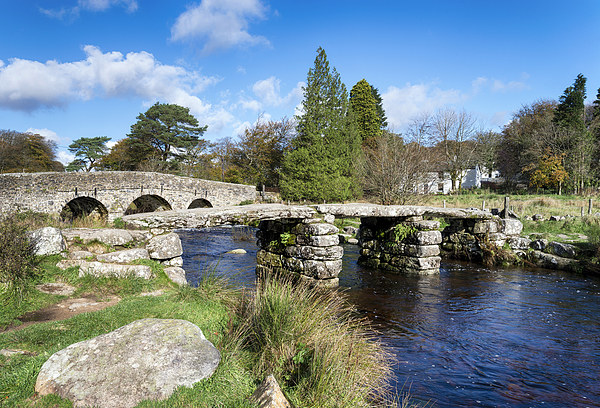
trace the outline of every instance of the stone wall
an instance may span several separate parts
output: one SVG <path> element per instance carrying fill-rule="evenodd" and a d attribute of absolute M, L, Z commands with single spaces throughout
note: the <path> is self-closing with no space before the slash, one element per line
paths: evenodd
<path fill-rule="evenodd" d="M 173 210 L 188 209 L 194 200 L 206 200 L 214 207 L 228 205 L 235 205 L 245 201 L 254 201 L 256 197 L 256 190 L 254 186 L 226 183 L 148 172 L 127 172 L 115 171 L 111 172 L 68 173 L 24 173 L 0 174 L 0 212 L 10 212 L 18 209 L 57 214 L 72 200 L 81 197 L 90 197 L 102 204 L 111 219 L 122 216 L 133 201 L 142 196 L 156 196 L 166 201 Z"/>
<path fill-rule="evenodd" d="M 257 234 L 259 250 L 257 254 L 257 276 L 267 276 L 273 274 L 289 275 L 318 287 L 336 287 L 339 283 L 338 276 L 342 268 L 343 249 L 339 245 L 338 228 L 319 219 L 292 219 L 266 220 L 260 222 Z"/>
<path fill-rule="evenodd" d="M 439 221 L 425 220 L 417 216 L 411 217 L 362 217 L 359 238 L 360 252 L 359 263 L 373 268 L 394 272 L 427 274 L 439 272 L 441 258 L 439 256 L 439 245 L 442 241 L 442 236 L 438 229 L 440 225 Z"/>

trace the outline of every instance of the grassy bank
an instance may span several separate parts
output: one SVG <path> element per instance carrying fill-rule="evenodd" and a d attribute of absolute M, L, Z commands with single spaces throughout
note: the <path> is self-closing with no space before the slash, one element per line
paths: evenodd
<path fill-rule="evenodd" d="M 593 197 L 586 197 L 570 195 L 549 195 L 519 194 L 517 195 L 509 195 L 511 209 L 516 212 L 519 216 L 531 216 L 535 214 L 542 214 L 547 217 L 554 215 L 567 215 L 580 216 L 582 206 L 585 213 L 587 215 L 589 198 L 593 198 L 593 206 L 598 207 L 593 212 L 600 212 L 600 199 Z M 429 206 L 442 207 L 445 201 L 447 207 L 452 208 L 468 208 L 472 207 L 481 209 L 485 200 L 485 209 L 497 208 L 503 210 L 505 194 L 496 193 L 485 190 L 470 190 L 460 194 L 444 195 L 425 195 L 415 197 L 415 205 L 424 205 Z"/>
<path fill-rule="evenodd" d="M 46 257 L 25 293 L 23 301 L 5 305 L 2 310 L 2 325 L 14 324 L 23 313 L 64 300 L 64 296 L 42 294 L 33 289 L 33 284 L 44 282 L 65 282 L 77 287 L 74 297 L 92 293 L 101 301 L 115 295 L 122 299 L 118 304 L 100 311 L 81 314 L 66 320 L 37 323 L 19 330 L 0 333 L 0 349 L 18 349 L 27 353 L 8 357 L 0 356 L 0 407 L 72 407 L 71 403 L 56 396 L 37 397 L 34 392 L 35 381 L 42 364 L 54 353 L 72 344 L 113 330 L 136 320 L 149 317 L 183 319 L 198 325 L 206 336 L 221 352 L 222 360 L 214 376 L 189 388 L 180 388 L 166 401 L 141 403 L 139 407 L 252 407 L 248 398 L 266 375 L 274 373 L 289 399 L 298 407 L 316 407 L 407 406 L 406 402 L 394 403 L 389 396 L 387 386 L 392 364 L 390 356 L 372 336 L 365 321 L 358 318 L 352 307 L 335 291 L 320 292 L 282 280 L 269 280 L 254 291 L 244 292 L 231 286 L 213 273 L 208 273 L 197 288 L 179 287 L 169 282 L 158 264 L 153 265 L 158 277 L 153 280 L 105 278 L 78 278 L 77 267 L 63 271 L 53 266 L 58 257 Z M 143 296 L 158 289 L 163 293 L 157 296 Z"/>

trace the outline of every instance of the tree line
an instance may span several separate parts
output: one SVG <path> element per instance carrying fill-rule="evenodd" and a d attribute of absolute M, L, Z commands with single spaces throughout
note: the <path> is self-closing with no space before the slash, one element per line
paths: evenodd
<path fill-rule="evenodd" d="M 472 114 L 448 108 L 415 117 L 402 135 L 390 131 L 379 90 L 362 78 L 348 92 L 336 69 L 330 65 L 324 50 L 319 48 L 313 65 L 308 72 L 299 116 L 270 121 L 261 116 L 236 139 L 228 138 L 212 143 L 202 137 L 207 129 L 184 107 L 172 104 L 157 103 L 138 116 L 128 135 L 108 150 L 106 136 L 76 139 L 69 147 L 76 159 L 66 167 L 66 171 L 119 170 L 157 171 L 221 181 L 279 188 L 283 198 L 296 201 L 328 202 L 350 200 L 366 195 L 386 204 L 406 203 L 427 185 L 448 177 L 455 190 L 460 190 L 465 171 L 476 166 L 489 171 L 499 170 L 504 180 L 503 188 L 510 190 L 525 188 L 546 191 L 581 193 L 598 186 L 600 178 L 600 88 L 595 102 L 586 106 L 586 78 L 580 74 L 557 101 L 542 100 L 523 106 L 500 132 L 483 129 Z M 55 158 L 56 145 L 40 136 L 0 130 L 0 171 L 62 171 L 63 167 Z"/>

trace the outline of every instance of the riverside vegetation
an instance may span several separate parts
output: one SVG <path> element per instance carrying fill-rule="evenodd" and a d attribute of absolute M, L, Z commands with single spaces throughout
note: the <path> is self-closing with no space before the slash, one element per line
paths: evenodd
<path fill-rule="evenodd" d="M 179 286 L 168 280 L 158 262 L 146 261 L 154 270 L 155 279 L 78 277 L 77 267 L 61 270 L 55 266 L 60 256 L 33 257 L 26 233 L 31 218 L 18 214 L 3 218 L 3 226 L 10 226 L 0 247 L 2 312 L 0 316 L 0 349 L 18 350 L 20 354 L 8 356 L 0 355 L 0 406 L 15 407 L 71 407 L 71 402 L 54 395 L 39 397 L 34 394 L 35 380 L 42 365 L 52 354 L 70 345 L 108 332 L 136 320 L 149 317 L 187 320 L 199 326 L 205 335 L 221 352 L 222 360 L 214 375 L 190 388 L 181 387 L 166 401 L 148 401 L 141 403 L 140 407 L 252 407 L 249 397 L 262 379 L 273 372 L 290 401 L 297 407 L 353 407 L 412 406 L 406 396 L 391 396 L 388 382 L 392 374 L 393 359 L 384 347 L 376 341 L 368 325 L 338 291 L 315 291 L 284 279 L 266 279 L 250 291 L 234 287 L 214 269 L 207 271 L 197 287 Z M 121 300 L 116 305 L 91 313 L 84 313 L 62 321 L 50 321 L 19 328 L 20 318 L 28 312 L 36 311 L 65 299 L 61 296 L 42 293 L 35 289 L 36 283 L 63 282 L 76 287 L 74 297 L 93 293 L 99 301 L 118 296 Z M 28 261 L 8 263 L 16 253 Z M 151 291 L 156 296 L 141 296 Z"/>

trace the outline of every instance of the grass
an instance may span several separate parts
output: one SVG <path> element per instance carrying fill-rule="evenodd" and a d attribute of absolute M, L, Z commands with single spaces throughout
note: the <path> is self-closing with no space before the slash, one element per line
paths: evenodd
<path fill-rule="evenodd" d="M 214 375 L 190 388 L 180 388 L 166 401 L 142 402 L 139 407 L 252 407 L 248 398 L 267 374 L 274 373 L 286 394 L 297 407 L 315 407 L 406 406 L 387 398 L 387 381 L 391 373 L 391 356 L 375 341 L 364 320 L 357 317 L 352 307 L 336 291 L 314 291 L 305 286 L 294 286 L 289 281 L 270 280 L 259 286 L 256 291 L 246 292 L 234 287 L 214 269 L 205 274 L 198 287 L 177 286 L 169 282 L 158 264 L 146 261 L 155 270 L 156 278 L 148 281 L 131 278 L 79 278 L 76 267 L 63 271 L 53 266 L 60 257 L 45 257 L 41 263 L 43 271 L 33 283 L 55 281 L 70 283 L 78 288 L 74 297 L 86 292 L 102 296 L 117 294 L 123 299 L 116 305 L 94 313 L 86 313 L 61 321 L 35 324 L 17 331 L 0 333 L 0 348 L 25 350 L 28 354 L 0 358 L 0 406 L 15 407 L 72 407 L 71 403 L 53 395 L 40 398 L 34 395 L 34 383 L 42 364 L 54 353 L 72 344 L 113 330 L 136 320 L 149 317 L 183 319 L 198 325 L 206 336 L 221 352 L 222 360 Z M 31 291 L 19 308 L 12 309 L 4 320 L 13 321 L 22 313 L 56 302 L 64 298 Z M 141 292 L 163 289 L 163 295 L 156 297 L 139 296 Z"/>
<path fill-rule="evenodd" d="M 242 347 L 252 352 L 254 359 L 255 374 L 260 377 L 273 373 L 285 387 L 292 402 L 297 406 L 334 407 L 361 407 L 372 406 L 374 400 L 387 392 L 387 381 L 391 375 L 391 357 L 373 337 L 364 321 L 356 317 L 354 308 L 336 291 L 319 291 L 302 284 L 295 284 L 286 279 L 268 278 L 259 285 L 254 295 L 243 303 L 241 325 L 236 332 L 238 337 L 243 340 Z"/>
<path fill-rule="evenodd" d="M 547 217 L 554 215 L 568 215 L 581 216 L 581 207 L 587 215 L 589 197 L 576 196 L 572 195 L 551 195 L 519 194 L 517 195 L 509 195 L 511 208 L 520 216 L 530 216 L 540 213 Z M 497 208 L 503 210 L 505 194 L 496 193 L 485 190 L 473 190 L 461 194 L 445 195 L 425 195 L 417 197 L 418 205 L 442 207 L 445 200 L 447 208 L 468 208 L 472 207 L 481 209 L 485 199 L 485 209 Z M 600 210 L 600 205 L 595 198 L 593 204 Z M 592 212 L 597 212 L 593 208 Z"/>

